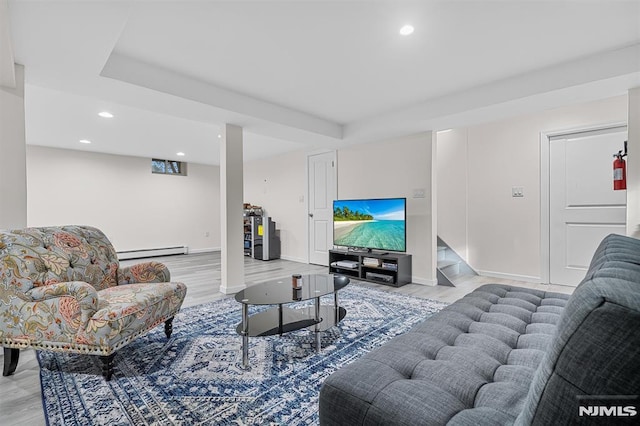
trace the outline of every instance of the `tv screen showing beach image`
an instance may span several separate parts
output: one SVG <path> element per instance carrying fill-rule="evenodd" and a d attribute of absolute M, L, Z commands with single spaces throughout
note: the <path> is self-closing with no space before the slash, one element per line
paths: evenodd
<path fill-rule="evenodd" d="M 406 199 L 402 198 L 389 199 L 345 200 L 337 200 L 333 202 L 334 218 L 334 245 L 341 246 L 397 251 L 406 251 L 406 235 L 405 231 Z"/>

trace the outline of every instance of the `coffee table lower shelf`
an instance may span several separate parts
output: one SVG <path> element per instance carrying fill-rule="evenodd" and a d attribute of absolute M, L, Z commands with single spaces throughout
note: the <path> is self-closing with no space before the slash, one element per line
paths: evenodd
<path fill-rule="evenodd" d="M 313 306 L 298 309 L 294 309 L 283 306 L 278 306 L 249 316 L 248 336 L 251 337 L 278 335 L 308 327 L 315 332 L 315 307 Z M 336 316 L 336 307 L 328 305 L 320 305 L 320 321 L 318 324 L 318 331 L 323 332 L 336 325 L 346 316 L 346 309 L 342 307 L 338 307 Z M 237 333 L 242 335 L 242 323 L 239 323 L 236 328 Z M 280 318 L 280 312 L 282 312 L 282 318 Z"/>

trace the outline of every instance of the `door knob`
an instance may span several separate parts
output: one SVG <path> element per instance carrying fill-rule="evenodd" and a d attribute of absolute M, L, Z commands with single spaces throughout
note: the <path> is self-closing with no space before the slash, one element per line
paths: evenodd
<path fill-rule="evenodd" d="M 309 217 L 312 218 L 314 217 L 313 213 L 309 213 Z"/>

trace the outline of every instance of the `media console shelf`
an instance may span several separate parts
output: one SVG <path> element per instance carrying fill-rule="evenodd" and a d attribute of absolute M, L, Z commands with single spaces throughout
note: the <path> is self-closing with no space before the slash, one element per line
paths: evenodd
<path fill-rule="evenodd" d="M 384 284 L 398 287 L 410 283 L 412 278 L 412 260 L 410 254 L 398 253 L 381 253 L 361 251 L 329 250 L 329 272 L 355 278 L 366 281 Z"/>

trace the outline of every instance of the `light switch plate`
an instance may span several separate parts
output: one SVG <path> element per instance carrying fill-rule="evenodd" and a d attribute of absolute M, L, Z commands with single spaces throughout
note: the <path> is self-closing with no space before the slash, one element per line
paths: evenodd
<path fill-rule="evenodd" d="M 421 188 L 418 188 L 413 190 L 413 198 L 424 198 L 426 197 L 426 193 L 425 189 Z"/>
<path fill-rule="evenodd" d="M 519 198 L 524 197 L 523 187 L 512 187 L 512 197 L 517 198 Z"/>

